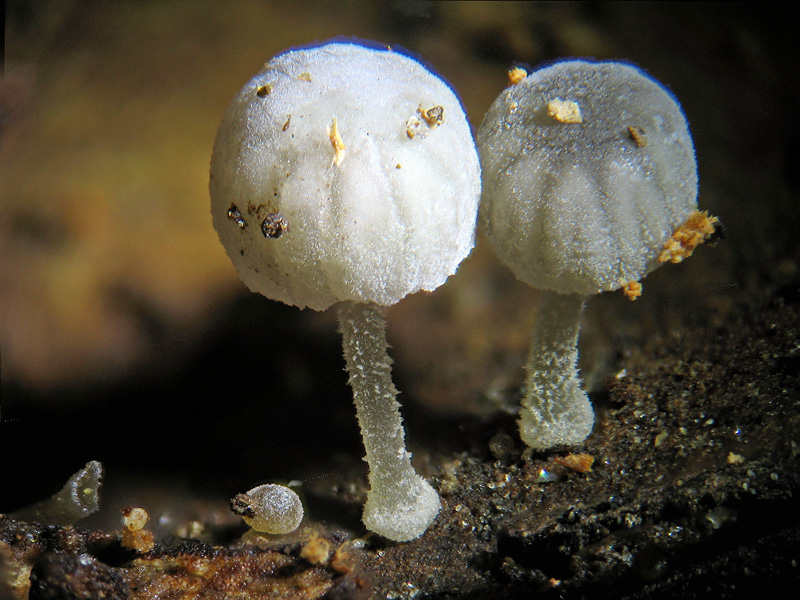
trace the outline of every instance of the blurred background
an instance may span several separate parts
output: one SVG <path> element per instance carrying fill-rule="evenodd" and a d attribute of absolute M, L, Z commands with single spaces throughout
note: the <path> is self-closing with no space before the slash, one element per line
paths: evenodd
<path fill-rule="evenodd" d="M 638 64 L 672 89 L 681 101 L 694 133 L 700 172 L 700 206 L 723 219 L 729 238 L 681 265 L 662 268 L 644 280 L 644 296 L 633 305 L 616 293 L 592 299 L 586 314 L 581 345 L 583 376 L 595 390 L 629 350 L 668 332 L 675 321 L 708 325 L 760 287 L 796 279 L 800 138 L 796 30 L 773 4 L 562 2 L 296 1 L 282 0 L 85 2 L 6 1 L 5 57 L 0 100 L 0 512 L 12 510 L 52 492 L 90 459 L 105 463 L 109 488 L 118 490 L 117 504 L 169 502 L 163 496 L 209 498 L 220 506 L 234 494 L 264 480 L 319 479 L 350 471 L 363 478 L 365 467 L 333 313 L 301 311 L 249 293 L 238 278 L 211 226 L 207 188 L 209 160 L 216 128 L 232 95 L 274 54 L 290 46 L 347 34 L 416 51 L 458 89 L 474 127 L 506 83 L 508 67 L 572 56 L 625 59 Z M 457 432 L 444 451 L 457 453 L 470 447 L 457 436 L 459 423 L 514 410 L 537 294 L 512 279 L 479 236 L 477 248 L 443 289 L 408 298 L 389 310 L 389 336 L 412 449 L 446 431 Z"/>

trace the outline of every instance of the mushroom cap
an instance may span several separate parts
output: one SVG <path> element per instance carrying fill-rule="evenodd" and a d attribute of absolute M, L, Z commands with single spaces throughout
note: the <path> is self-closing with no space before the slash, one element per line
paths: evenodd
<path fill-rule="evenodd" d="M 665 242 L 696 207 L 698 178 L 694 148 L 685 116 L 673 95 L 641 70 L 626 63 L 566 60 L 538 70 L 500 94 L 489 110 L 476 135 L 484 174 L 480 221 L 499 256 L 518 278 L 535 287 L 562 293 L 592 294 L 619 288 L 626 282 L 639 280 L 660 264 L 657 258 Z"/>
<path fill-rule="evenodd" d="M 446 83 L 415 60 L 394 50 L 338 41 L 286 52 L 273 58 L 233 99 L 218 130 L 212 158 L 210 188 L 213 223 L 228 254 L 246 285 L 252 290 L 288 304 L 322 310 L 341 300 L 390 305 L 412 292 L 435 289 L 444 282 L 473 247 L 480 189 L 480 168 L 472 133 L 459 99 Z"/>

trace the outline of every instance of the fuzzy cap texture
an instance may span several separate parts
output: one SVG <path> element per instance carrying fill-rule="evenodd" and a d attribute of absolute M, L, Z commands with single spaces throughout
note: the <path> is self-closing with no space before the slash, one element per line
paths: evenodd
<path fill-rule="evenodd" d="M 412 292 L 435 289 L 444 282 L 473 247 L 480 189 L 480 166 L 471 130 L 460 102 L 445 82 L 412 58 L 387 48 L 373 48 L 354 43 L 335 42 L 286 52 L 272 59 L 233 99 L 218 130 L 211 165 L 210 193 L 213 223 L 228 254 L 246 285 L 252 290 L 288 304 L 322 310 L 341 300 L 390 305 Z"/>
<path fill-rule="evenodd" d="M 659 265 L 657 258 L 666 240 L 697 206 L 697 168 L 693 143 L 684 114 L 673 95 L 641 70 L 626 63 L 565 60 L 536 71 L 501 93 L 489 109 L 477 136 L 484 176 L 480 221 L 502 261 L 522 280 L 532 286 L 561 293 L 592 294 L 615 289 L 630 281 L 637 281 Z"/>

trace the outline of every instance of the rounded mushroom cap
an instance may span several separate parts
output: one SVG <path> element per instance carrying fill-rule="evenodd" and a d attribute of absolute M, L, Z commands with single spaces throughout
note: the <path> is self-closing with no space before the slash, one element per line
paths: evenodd
<path fill-rule="evenodd" d="M 410 293 L 439 287 L 472 249 L 480 188 L 480 169 L 472 133 L 458 98 L 444 82 L 412 58 L 386 48 L 372 48 L 353 43 L 334 42 L 290 51 L 273 58 L 233 99 L 219 128 L 212 158 L 210 187 L 213 222 L 221 241 L 248 288 L 289 304 L 321 310 L 340 300 L 390 305 Z"/>
<path fill-rule="evenodd" d="M 561 293 L 592 294 L 621 287 L 626 282 L 637 281 L 659 265 L 658 254 L 669 237 L 696 207 L 698 178 L 694 148 L 686 120 L 676 99 L 661 85 L 635 67 L 624 63 L 567 60 L 536 71 L 500 94 L 490 108 L 478 132 L 477 139 L 483 170 L 482 224 L 498 254 L 517 277 L 532 286 Z"/>

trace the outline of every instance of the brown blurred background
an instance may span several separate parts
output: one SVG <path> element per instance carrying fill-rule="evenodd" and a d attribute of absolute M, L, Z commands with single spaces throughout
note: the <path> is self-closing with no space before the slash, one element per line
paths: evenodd
<path fill-rule="evenodd" d="M 582 374 L 593 389 L 629 349 L 669 332 L 672 321 L 708 323 L 761 287 L 796 279 L 798 260 L 798 70 L 796 33 L 774 4 L 598 3 L 368 1 L 320 2 L 267 1 L 6 2 L 6 54 L 0 90 L 0 347 L 2 362 L 0 420 L 0 513 L 52 492 L 88 459 L 106 463 L 110 486 L 142 476 L 134 496 L 157 486 L 223 499 L 261 480 L 322 477 L 341 468 L 360 468 L 361 447 L 332 314 L 299 311 L 246 292 L 210 226 L 207 186 L 209 158 L 216 128 L 230 97 L 274 54 L 290 46 L 348 34 L 406 47 L 420 54 L 457 88 L 474 126 L 506 83 L 507 68 L 570 56 L 626 59 L 640 65 L 671 88 L 683 104 L 694 135 L 700 170 L 700 206 L 723 219 L 729 239 L 677 267 L 665 267 L 644 280 L 644 297 L 632 305 L 615 293 L 591 301 L 582 334 Z M 477 248 L 447 285 L 434 294 L 411 297 L 389 310 L 390 335 L 412 448 L 465 420 L 508 410 L 515 403 L 537 294 L 512 279 L 479 237 Z"/>

